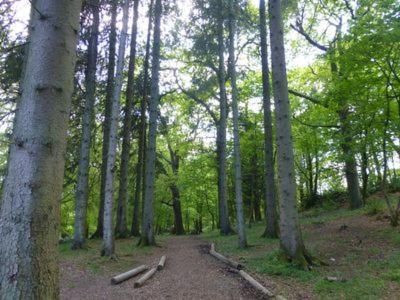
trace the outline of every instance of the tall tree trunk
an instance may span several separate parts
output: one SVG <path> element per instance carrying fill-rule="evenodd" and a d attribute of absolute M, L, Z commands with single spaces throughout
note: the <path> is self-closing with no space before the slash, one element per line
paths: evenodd
<path fill-rule="evenodd" d="M 18 102 L 18 108 L 14 124 L 12 142 L 10 146 L 8 169 L 3 188 L 3 195 L 0 216 L 0 291 L 2 299 L 55 299 L 59 298 L 58 250 L 60 203 L 62 190 L 65 159 L 67 125 L 69 116 L 70 102 L 73 89 L 73 79 L 80 9 L 82 2 L 77 0 L 61 0 L 57 1 L 37 0 L 31 14 L 31 25 L 29 50 L 26 54 L 26 64 L 21 84 L 22 93 Z"/>
<path fill-rule="evenodd" d="M 116 25 L 118 0 L 112 0 L 111 7 L 111 19 L 110 23 L 109 46 L 107 73 L 107 80 L 106 95 L 104 107 L 103 137 L 102 154 L 100 193 L 98 217 L 97 228 L 95 232 L 92 236 L 92 238 L 102 237 L 103 233 L 104 206 L 105 188 L 107 164 L 107 157 L 109 145 L 109 137 L 111 118 L 111 114 L 112 100 L 114 92 L 114 83 L 116 51 Z"/>
<path fill-rule="evenodd" d="M 143 179 L 145 167 L 145 161 L 144 163 L 146 148 L 146 136 L 147 120 L 146 116 L 148 97 L 148 75 L 150 53 L 151 33 L 152 16 L 153 6 L 154 0 L 151 0 L 149 8 L 147 40 L 146 41 L 146 50 L 145 54 L 143 76 L 144 76 L 143 83 L 143 94 L 140 103 L 140 120 L 138 144 L 138 159 L 136 167 L 136 181 L 134 198 L 133 215 L 131 229 L 131 236 L 140 236 L 139 225 L 139 212 L 140 200 L 142 197 L 142 204 L 144 201 L 144 188 Z"/>
<path fill-rule="evenodd" d="M 118 55 L 114 91 L 111 112 L 111 121 L 110 125 L 106 175 L 104 202 L 104 216 L 103 237 L 103 241 L 101 253 L 102 256 L 114 256 L 114 237 L 113 214 L 114 192 L 114 180 L 116 155 L 118 138 L 118 129 L 121 93 L 123 81 L 123 74 L 125 59 L 125 51 L 127 39 L 127 34 L 129 14 L 129 0 L 125 0 L 123 7 L 123 19 L 122 30 L 120 35 Z"/>
<path fill-rule="evenodd" d="M 229 39 L 229 71 L 232 93 L 232 103 L 233 125 L 234 149 L 234 158 L 235 188 L 236 215 L 237 219 L 237 228 L 239 240 L 239 247 L 243 248 L 247 247 L 247 241 L 245 229 L 245 224 L 243 212 L 242 185 L 241 159 L 240 154 L 239 120 L 238 97 L 236 78 L 235 45 L 236 23 L 236 15 L 235 11 L 236 1 L 233 0 L 229 2 L 229 13 L 230 15 L 228 23 Z"/>
<path fill-rule="evenodd" d="M 219 212 L 219 222 L 221 234 L 226 235 L 230 234 L 233 232 L 230 224 L 228 206 L 228 197 L 227 176 L 226 167 L 227 163 L 226 142 L 227 118 L 227 99 L 225 81 L 226 83 L 225 76 L 224 41 L 224 22 L 223 11 L 224 9 L 223 0 L 219 0 L 217 8 L 219 9 L 219 16 L 217 22 L 218 55 L 218 77 L 220 97 L 220 118 L 217 131 L 217 150 L 218 172 L 218 190 Z"/>
<path fill-rule="evenodd" d="M 338 112 L 340 124 L 341 140 L 341 147 L 343 152 L 345 167 L 345 174 L 347 185 L 347 189 L 349 197 L 350 206 L 352 209 L 356 209 L 362 207 L 363 203 L 361 194 L 359 186 L 359 181 L 358 177 L 357 166 L 355 156 L 353 148 L 353 139 L 351 131 L 351 126 L 349 118 L 349 105 L 345 98 L 342 97 L 339 99 L 340 109 Z M 336 62 L 332 60 L 331 65 L 331 69 L 332 73 L 340 78 L 342 75 Z"/>
<path fill-rule="evenodd" d="M 350 208 L 355 209 L 362 207 L 363 203 L 362 198 L 360 191 L 359 186 L 358 174 L 356 161 L 352 147 L 353 139 L 351 135 L 349 121 L 348 116 L 349 114 L 347 105 L 345 105 L 339 113 L 340 121 L 340 129 L 342 134 L 342 138 L 341 147 L 343 152 L 345 164 L 345 175 L 347 184 L 347 188 L 350 202 Z"/>
<path fill-rule="evenodd" d="M 276 207 L 275 174 L 274 168 L 273 147 L 272 115 L 271 112 L 271 101 L 270 97 L 271 93 L 270 82 L 270 73 L 268 63 L 267 29 L 266 28 L 266 9 L 265 0 L 260 0 L 259 8 L 260 24 L 261 51 L 262 71 L 263 93 L 264 130 L 264 151 L 265 159 L 264 157 L 265 193 L 265 203 L 266 227 L 263 236 L 271 238 L 276 238 L 278 235 L 278 229 Z"/>
<path fill-rule="evenodd" d="M 145 186 L 145 197 L 143 205 L 143 212 L 140 245 L 154 245 L 155 241 L 153 227 L 153 204 L 154 194 L 155 172 L 156 146 L 157 122 L 159 99 L 159 80 L 160 58 L 161 17 L 162 13 L 162 0 L 156 0 L 155 5 L 154 36 L 152 56 L 151 89 L 151 94 L 149 106 L 149 126 L 148 143 L 146 155 Z"/>
<path fill-rule="evenodd" d="M 296 191 L 293 148 L 292 140 L 290 104 L 288 94 L 288 88 L 285 57 L 281 0 L 269 0 L 269 11 L 272 65 L 273 87 L 274 93 L 275 105 L 276 139 L 277 143 L 279 186 L 280 212 L 280 244 L 283 251 L 292 262 L 300 267 L 305 268 L 312 262 L 306 254 L 305 248 L 303 242 L 300 227 L 296 202 Z"/>
<path fill-rule="evenodd" d="M 174 230 L 175 234 L 180 235 L 184 234 L 185 232 L 184 230 L 182 214 L 180 198 L 180 193 L 179 189 L 177 185 L 174 181 L 170 187 L 173 199 L 173 205 L 172 203 L 174 214 Z M 168 140 L 168 145 L 170 156 L 172 170 L 176 181 L 178 178 L 179 174 L 180 158 L 178 154 L 172 150 L 172 148 Z"/>
<path fill-rule="evenodd" d="M 126 207 L 128 192 L 128 172 L 131 144 L 132 116 L 132 112 L 134 97 L 134 80 L 136 61 L 136 54 L 137 28 L 139 0 L 135 0 L 133 10 L 133 18 L 130 49 L 130 55 L 128 73 L 128 80 L 126 94 L 126 101 L 124 114 L 123 136 L 120 171 L 120 178 L 116 227 L 116 236 L 123 238 L 127 237 L 129 233 L 126 220 Z"/>
<path fill-rule="evenodd" d="M 178 186 L 176 184 L 172 184 L 170 187 L 173 199 L 172 208 L 173 206 L 174 216 L 174 233 L 177 235 L 183 235 L 185 232 L 183 224 L 182 212 L 180 198 L 180 194 Z"/>
<path fill-rule="evenodd" d="M 89 166 L 90 158 L 91 136 L 91 132 L 93 120 L 96 84 L 96 68 L 98 52 L 99 17 L 99 5 L 98 0 L 91 0 L 89 3 L 93 18 L 93 22 L 91 26 L 87 54 L 86 85 L 86 100 L 83 117 L 82 139 L 80 149 L 80 156 L 78 170 L 75 210 L 74 231 L 74 235 L 72 249 L 79 249 L 84 246 L 86 234 L 86 222 L 89 188 Z"/>

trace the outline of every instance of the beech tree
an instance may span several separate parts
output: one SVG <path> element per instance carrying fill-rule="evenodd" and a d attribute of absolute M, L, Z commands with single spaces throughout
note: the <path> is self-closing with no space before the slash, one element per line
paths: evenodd
<path fill-rule="evenodd" d="M 29 46 L 26 56 L 25 70 L 21 79 L 21 93 L 10 146 L 7 175 L 4 183 L 0 217 L 0 288 L 3 299 L 56 299 L 59 295 L 57 248 L 58 242 L 60 201 L 62 189 L 66 144 L 66 137 L 71 97 L 73 89 L 73 77 L 75 62 L 75 52 L 79 22 L 79 15 L 82 2 L 77 0 L 63 0 L 57 1 L 37 0 L 31 12 Z"/>

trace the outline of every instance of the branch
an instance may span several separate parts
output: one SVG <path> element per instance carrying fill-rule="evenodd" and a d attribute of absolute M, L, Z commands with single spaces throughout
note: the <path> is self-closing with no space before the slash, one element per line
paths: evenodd
<path fill-rule="evenodd" d="M 327 46 L 323 45 L 312 39 L 310 35 L 307 33 L 305 31 L 303 27 L 301 22 L 298 19 L 296 22 L 296 26 L 295 26 L 292 24 L 289 26 L 304 37 L 310 44 L 319 49 L 325 52 L 326 52 L 330 49 Z"/>
<path fill-rule="evenodd" d="M 168 206 L 173 207 L 173 204 L 170 203 L 162 200 L 160 201 L 163 205 L 164 204 Z"/>
<path fill-rule="evenodd" d="M 314 128 L 334 128 L 338 129 L 341 127 L 337 125 L 333 125 L 317 124 L 309 124 L 304 122 L 297 118 L 294 115 L 292 116 L 294 120 L 303 125 Z"/>
<path fill-rule="evenodd" d="M 356 18 L 354 11 L 350 4 L 348 0 L 344 0 L 346 7 L 349 11 L 353 20 L 357 19 Z"/>
<path fill-rule="evenodd" d="M 310 96 L 291 89 L 289 89 L 289 93 L 298 97 L 308 100 L 313 103 L 324 107 L 327 108 L 329 108 L 328 105 L 315 98 Z"/>

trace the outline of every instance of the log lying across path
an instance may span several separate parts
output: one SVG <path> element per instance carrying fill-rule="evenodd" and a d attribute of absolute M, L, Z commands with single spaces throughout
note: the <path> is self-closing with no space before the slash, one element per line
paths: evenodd
<path fill-rule="evenodd" d="M 209 253 L 216 258 L 221 261 L 235 269 L 240 270 L 244 268 L 244 266 L 239 263 L 232 261 L 234 260 L 229 259 L 221 254 L 215 251 L 215 247 L 214 243 L 212 243 L 210 248 L 210 252 Z"/>
<path fill-rule="evenodd" d="M 143 272 L 149 268 L 145 265 L 142 265 L 138 267 L 129 271 L 116 276 L 111 279 L 111 283 L 114 284 L 118 284 L 139 274 Z"/>
<path fill-rule="evenodd" d="M 157 272 L 157 267 L 154 267 L 147 272 L 140 278 L 134 283 L 134 288 L 138 288 L 140 287 L 149 279 Z"/>
<path fill-rule="evenodd" d="M 162 256 L 158 264 L 157 269 L 159 271 L 163 269 L 165 264 L 166 259 L 166 255 L 165 255 L 163 256 Z"/>

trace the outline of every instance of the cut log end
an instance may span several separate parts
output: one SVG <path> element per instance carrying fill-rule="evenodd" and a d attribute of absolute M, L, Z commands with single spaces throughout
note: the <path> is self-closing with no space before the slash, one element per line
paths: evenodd
<path fill-rule="evenodd" d="M 163 269 L 164 269 L 165 264 L 166 260 L 166 255 L 163 255 L 160 260 L 157 266 L 157 270 L 159 271 Z"/>
<path fill-rule="evenodd" d="M 209 253 L 214 257 L 226 264 L 235 269 L 240 270 L 244 269 L 244 267 L 243 265 L 232 260 L 219 253 L 215 251 L 215 247 L 214 243 L 212 243 L 210 248 L 210 252 Z"/>

